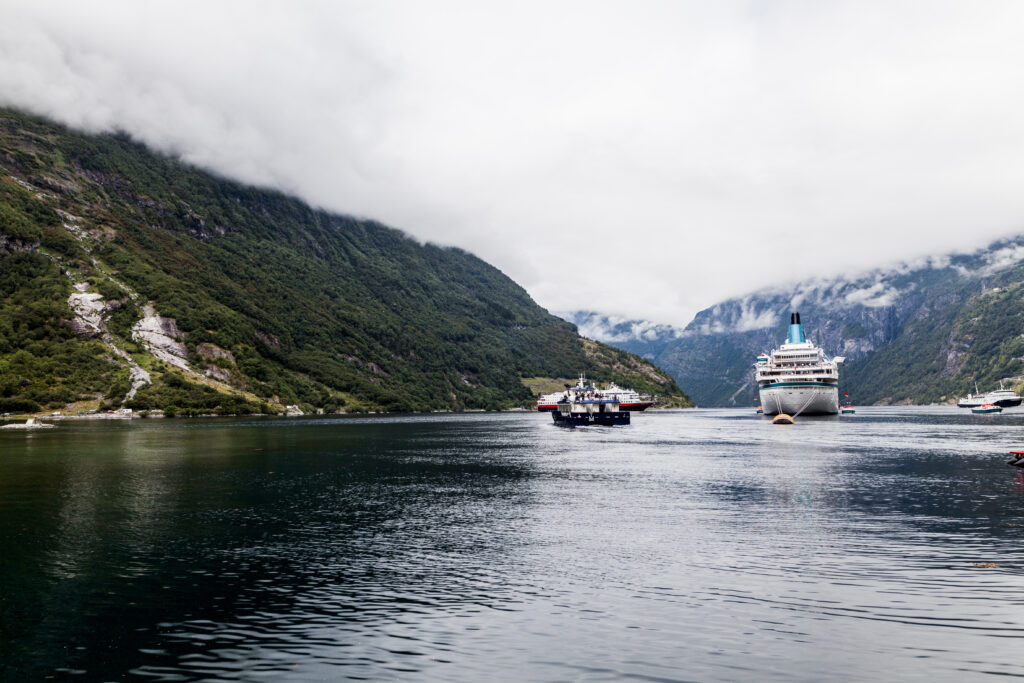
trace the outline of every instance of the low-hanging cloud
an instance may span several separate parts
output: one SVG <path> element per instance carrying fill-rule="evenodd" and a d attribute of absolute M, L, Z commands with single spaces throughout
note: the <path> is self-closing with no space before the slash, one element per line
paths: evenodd
<path fill-rule="evenodd" d="M 504 270 L 552 310 L 590 309 L 681 325 L 709 303 L 773 284 L 978 246 L 992 239 L 1024 230 L 1024 90 L 1015 88 L 1024 48 L 1016 33 L 1024 18 L 1021 4 L 805 2 L 625 3 L 377 3 L 23 2 L 0 0 L 0 100 L 91 131 L 120 129 L 153 146 L 223 175 L 291 192 L 322 208 L 380 219 L 420 239 L 465 247 Z"/>

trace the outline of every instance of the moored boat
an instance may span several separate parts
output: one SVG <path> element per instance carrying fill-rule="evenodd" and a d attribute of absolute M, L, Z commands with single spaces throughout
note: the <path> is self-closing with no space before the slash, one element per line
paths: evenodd
<path fill-rule="evenodd" d="M 803 414 L 837 414 L 839 410 L 838 377 L 838 365 L 846 359 L 839 357 L 831 359 L 825 356 L 823 350 L 806 339 L 799 313 L 793 312 L 791 318 L 787 340 L 778 348 L 757 357 L 755 374 L 760 402 L 766 415 L 788 414 L 794 417 Z"/>
<path fill-rule="evenodd" d="M 643 411 L 654 404 L 654 399 L 650 396 L 641 394 L 631 389 L 627 389 L 619 387 L 614 382 L 609 384 L 607 388 L 600 390 L 603 395 L 613 397 L 619 402 L 620 409 L 626 411 Z"/>
<path fill-rule="evenodd" d="M 975 394 L 968 393 L 965 397 L 960 398 L 957 403 L 957 406 L 961 408 L 974 408 L 985 404 L 987 396 L 986 394 L 981 394 L 978 390 L 976 382 L 975 385 Z"/>
<path fill-rule="evenodd" d="M 28 418 L 26 422 L 10 424 L 0 427 L 0 429 L 21 430 L 49 429 L 55 427 L 55 425 L 47 423 L 37 422 L 35 418 Z"/>
<path fill-rule="evenodd" d="M 537 400 L 537 409 L 541 412 L 548 412 L 556 410 L 558 401 L 563 397 L 565 392 L 556 392 L 543 395 Z"/>
<path fill-rule="evenodd" d="M 979 406 L 971 408 L 971 412 L 975 414 L 985 414 L 998 413 L 1002 411 L 1002 407 L 992 404 L 984 404 Z"/>

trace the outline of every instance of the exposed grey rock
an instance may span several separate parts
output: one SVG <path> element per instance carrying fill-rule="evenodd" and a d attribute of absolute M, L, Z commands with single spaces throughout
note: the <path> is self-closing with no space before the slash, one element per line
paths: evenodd
<path fill-rule="evenodd" d="M 163 317 L 158 314 L 152 304 L 146 304 L 142 307 L 143 317 L 132 327 L 132 335 L 134 339 L 142 344 L 157 358 L 183 370 L 192 372 L 187 360 L 188 351 L 186 345 L 179 340 L 184 336 L 177 327 L 174 319 Z"/>
<path fill-rule="evenodd" d="M 232 365 L 236 364 L 235 358 L 231 352 L 211 343 L 203 342 L 196 345 L 196 353 L 205 358 L 223 358 L 229 361 Z"/>

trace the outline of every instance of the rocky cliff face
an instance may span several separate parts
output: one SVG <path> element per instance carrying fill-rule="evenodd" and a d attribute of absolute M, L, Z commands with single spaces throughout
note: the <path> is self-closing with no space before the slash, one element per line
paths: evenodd
<path fill-rule="evenodd" d="M 808 281 L 772 289 L 719 303 L 701 312 L 683 329 L 589 313 L 563 316 L 580 325 L 581 332 L 647 357 L 669 371 L 700 405 L 751 405 L 755 399 L 752 362 L 756 355 L 777 345 L 785 336 L 789 311 L 800 310 L 809 337 L 829 354 L 848 358 L 842 381 L 854 400 L 865 403 L 949 401 L 972 387 L 975 380 L 990 387 L 1002 378 L 1012 379 L 1024 372 L 1024 353 L 1016 350 L 1024 330 L 1024 236 L 995 243 L 972 254 L 939 256 L 847 278 Z"/>

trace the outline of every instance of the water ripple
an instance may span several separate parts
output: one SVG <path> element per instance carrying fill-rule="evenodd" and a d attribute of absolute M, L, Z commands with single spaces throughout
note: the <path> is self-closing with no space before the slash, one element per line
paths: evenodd
<path fill-rule="evenodd" d="M 0 541 L 13 551 L 0 561 L 0 678 L 84 677 L 88 679 L 217 680 L 289 679 L 548 680 L 848 680 L 1024 674 L 1013 641 L 1024 637 L 1024 522 L 1018 522 L 1024 479 L 1002 462 L 1024 418 L 1010 410 L 1002 422 L 980 422 L 952 409 L 868 408 L 851 418 L 805 419 L 783 430 L 746 411 L 706 410 L 642 414 L 628 428 L 560 430 L 543 414 L 194 421 L 72 426 L 17 443 L 3 434 Z"/>

